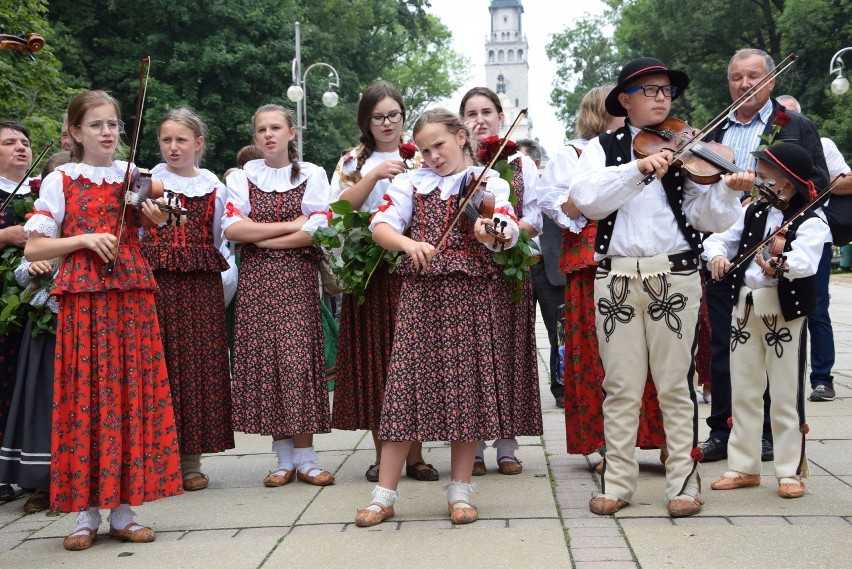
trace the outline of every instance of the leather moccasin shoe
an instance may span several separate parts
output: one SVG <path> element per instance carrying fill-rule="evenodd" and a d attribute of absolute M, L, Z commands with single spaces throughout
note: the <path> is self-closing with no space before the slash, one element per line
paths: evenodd
<path fill-rule="evenodd" d="M 478 519 L 478 509 L 465 500 L 456 500 L 448 505 L 448 511 L 450 515 L 452 523 L 459 525 L 472 523 Z M 462 504 L 466 506 L 455 507 L 459 504 Z"/>
<path fill-rule="evenodd" d="M 27 514 L 34 514 L 48 509 L 49 505 L 49 492 L 44 490 L 39 489 L 34 492 L 26 501 L 23 506 L 23 511 Z"/>
<path fill-rule="evenodd" d="M 711 488 L 715 490 L 728 490 L 759 486 L 761 482 L 761 476 L 758 474 L 746 474 L 738 473 L 726 473 L 719 477 L 711 484 Z M 734 477 L 727 474 L 736 474 Z"/>
<path fill-rule="evenodd" d="M 109 532 L 110 537 L 126 542 L 135 543 L 146 543 L 155 541 L 155 533 L 152 528 L 140 525 L 130 521 L 122 530 L 111 526 Z"/>
<path fill-rule="evenodd" d="M 376 506 L 380 509 L 378 512 L 373 510 L 369 507 L 357 511 L 355 520 L 355 524 L 360 527 L 371 527 L 391 518 L 395 515 L 393 506 L 385 506 L 378 502 L 374 502 L 369 505 L 372 506 Z"/>
<path fill-rule="evenodd" d="M 335 481 L 334 475 L 328 471 L 317 469 L 313 469 L 308 472 L 319 472 L 316 475 L 306 474 L 296 471 L 296 476 L 298 480 L 316 486 L 325 486 L 333 484 Z"/>
<path fill-rule="evenodd" d="M 91 547 L 97 537 L 97 529 L 83 528 L 78 528 L 75 532 L 64 539 L 63 544 L 64 549 L 71 551 L 80 551 L 85 550 Z M 77 533 L 84 531 L 88 533 L 82 534 Z"/>
<path fill-rule="evenodd" d="M 701 462 L 713 462 L 722 460 L 727 458 L 727 441 L 714 437 L 710 437 L 699 445 L 700 450 L 703 455 Z"/>
<path fill-rule="evenodd" d="M 498 471 L 504 475 L 513 475 L 520 474 L 523 469 L 522 462 L 518 459 L 514 457 L 504 457 L 498 460 Z"/>
<path fill-rule="evenodd" d="M 602 496 L 598 496 L 591 499 L 589 505 L 590 512 L 600 515 L 611 515 L 628 505 L 628 502 L 619 498 L 609 498 Z"/>
<path fill-rule="evenodd" d="M 279 487 L 291 483 L 295 478 L 295 470 L 280 470 L 273 473 L 269 473 L 264 479 L 263 483 L 265 487 Z M 283 474 L 278 474 L 278 472 L 283 472 Z"/>
<path fill-rule="evenodd" d="M 472 474 L 474 476 L 483 476 L 486 474 L 487 470 L 484 462 L 480 461 L 475 461 L 473 465 Z"/>
<path fill-rule="evenodd" d="M 779 486 L 778 493 L 780 497 L 789 499 L 802 497 L 805 491 L 804 484 L 800 481 L 796 481 L 792 479 L 785 479 L 784 482 L 779 481 Z"/>
<path fill-rule="evenodd" d="M 200 472 L 189 472 L 184 475 L 183 480 L 183 489 L 186 491 L 196 491 L 208 488 L 209 481 L 208 477 L 204 474 Z"/>
<path fill-rule="evenodd" d="M 675 518 L 691 516 L 700 513 L 703 502 L 699 496 L 691 496 L 683 494 L 668 501 L 667 509 L 670 516 Z"/>

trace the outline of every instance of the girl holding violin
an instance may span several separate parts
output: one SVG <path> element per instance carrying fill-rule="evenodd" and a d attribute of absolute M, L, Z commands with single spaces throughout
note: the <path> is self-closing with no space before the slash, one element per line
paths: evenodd
<path fill-rule="evenodd" d="M 511 343 L 511 362 L 508 368 L 510 372 L 507 383 L 498 385 L 498 393 L 501 400 L 501 436 L 492 444 L 496 448 L 498 471 L 503 475 L 521 474 L 523 467 L 521 461 L 515 456 L 518 448 L 517 436 L 538 436 L 543 432 L 535 339 L 535 305 L 531 280 L 529 276 L 524 283 L 520 302 L 511 302 L 512 293 L 509 285 L 505 286 L 505 294 L 493 301 L 500 303 L 506 310 L 505 320 L 510 328 L 507 335 Z M 495 92 L 485 87 L 476 87 L 467 92 L 460 103 L 459 114 L 478 145 L 489 138 L 499 136 L 505 117 L 499 98 Z M 536 201 L 537 167 L 530 157 L 517 152 L 506 160 L 514 173 L 510 188 L 518 202 L 514 209 L 520 213 L 518 225 L 534 238 L 542 228 L 541 212 Z M 479 441 L 473 469 L 474 476 L 484 475 L 487 471 L 484 459 L 486 443 Z"/>
<path fill-rule="evenodd" d="M 252 119 L 254 143 L 263 151 L 264 158 L 250 161 L 226 178 L 229 194 L 222 223 L 226 239 L 242 243 L 241 267 L 236 297 L 233 382 L 234 428 L 239 431 L 271 436 L 278 466 L 262 481 L 265 487 L 281 487 L 295 480 L 318 486 L 334 483 L 333 474 L 317 465 L 318 460 L 313 445 L 314 434 L 330 432 L 330 418 L 318 283 L 321 252 L 311 244 L 311 233 L 328 222 L 329 186 L 325 171 L 316 165 L 300 161 L 294 140 L 296 134 L 294 121 L 289 111 L 280 105 L 265 105 L 258 109 Z M 270 301 L 270 291 L 274 291 L 276 301 Z"/>
<path fill-rule="evenodd" d="M 750 170 L 736 175 L 733 187 L 743 190 L 751 189 L 757 177 L 776 194 L 745 207 L 741 217 L 729 230 L 707 237 L 702 257 L 708 262 L 714 280 L 729 279 L 736 302 L 731 324 L 732 429 L 728 444 L 728 470 L 710 485 L 714 490 L 728 490 L 761 485 L 761 437 L 763 421 L 763 396 L 767 383 L 772 402 L 770 413 L 774 443 L 774 467 L 781 498 L 799 498 L 805 493 L 802 479 L 808 476 L 805 450 L 804 377 L 806 366 L 806 317 L 815 307 L 816 274 L 825 242 L 829 237 L 829 228 L 812 210 L 796 217 L 794 213 L 817 198 L 817 192 L 811 179 L 812 160 L 807 151 L 795 144 L 785 142 L 752 153 L 757 159 L 756 174 Z M 783 223 L 788 225 L 764 249 L 752 254 L 753 262 L 746 257 L 756 244 Z M 746 263 L 732 270 L 731 258 Z"/>
<path fill-rule="evenodd" d="M 179 439 L 184 490 L 192 491 L 207 488 L 209 478 L 201 472 L 201 454 L 222 452 L 235 446 L 231 419 L 231 392 L 226 333 L 224 296 L 221 272 L 229 267 L 220 250 L 222 238 L 221 223 L 228 191 L 212 172 L 198 167 L 204 151 L 206 126 L 200 117 L 189 108 L 183 107 L 168 111 L 158 124 L 157 135 L 164 162 L 152 168 L 152 178 L 162 183 L 169 200 L 179 202 L 188 212 L 185 222 L 175 226 L 149 227 L 143 230 L 141 250 L 153 270 L 159 287 L 155 297 L 162 335 Z"/>
<path fill-rule="evenodd" d="M 370 465 L 365 475 L 369 482 L 378 482 L 382 444 L 377 436 L 387 373 L 390 360 L 402 279 L 397 272 L 391 273 L 381 266 L 371 278 L 364 303 L 360 306 L 352 295 L 344 295 L 340 321 L 340 332 L 336 370 L 335 398 L 332 419 L 332 428 L 350 430 L 371 429 L 376 450 L 375 463 Z M 360 211 L 375 212 L 383 202 L 383 197 L 396 176 L 408 169 L 399 152 L 406 113 L 403 97 L 391 83 L 380 81 L 367 87 L 359 100 L 357 121 L 360 132 L 360 145 L 342 155 L 331 181 L 332 200 L 345 199 Z M 406 460 L 407 477 L 422 481 L 437 481 L 440 473 L 430 464 L 425 464 L 422 453 L 422 442 L 413 442 Z"/>
<path fill-rule="evenodd" d="M 113 159 L 123 128 L 117 101 L 104 91 L 87 91 L 73 98 L 68 108 L 69 132 L 72 138 L 71 163 L 60 166 L 43 180 L 33 217 L 24 226 L 30 235 L 24 252 L 31 262 L 63 257 L 53 292 L 59 301 L 54 382 L 51 475 L 51 510 L 78 513 L 74 532 L 64 540 L 66 550 L 79 550 L 91 547 L 101 522 L 100 508 L 109 509 L 110 536 L 122 541 L 149 542 L 155 539 L 154 531 L 135 522 L 131 506 L 181 493 L 179 451 L 170 390 L 154 299 L 157 286 L 150 268 L 139 250 L 138 232 L 131 227 L 121 233 L 121 244 L 116 234 L 121 227 L 127 164 Z M 166 223 L 168 217 L 149 198 L 142 206 L 142 212 L 152 225 Z M 110 262 L 115 270 L 106 270 Z"/>
<path fill-rule="evenodd" d="M 448 227 L 460 204 L 461 193 L 477 182 L 483 168 L 467 166 L 467 158 L 472 156 L 468 131 L 457 116 L 444 109 L 432 109 L 419 117 L 412 131 L 426 166 L 396 176 L 371 223 L 374 240 L 384 248 L 404 252 L 408 257 L 398 270 L 404 277 L 379 429 L 382 446 L 382 466 L 371 504 L 357 513 L 355 524 L 370 527 L 393 517 L 400 473 L 412 441 L 451 440 L 451 481 L 447 488 L 449 515 L 454 524 L 473 523 L 479 516 L 471 502 L 471 475 L 477 442 L 501 435 L 497 386 L 506 380 L 509 354 L 503 352 L 505 328 L 501 319 L 504 312 L 493 300 L 502 294 L 500 268 L 488 253 L 501 247 L 487 230 L 495 228 L 494 220 L 480 218 L 465 231 L 458 224 Z M 495 216 L 503 228 L 506 248 L 515 245 L 518 229 L 508 197 L 508 184 L 491 171 L 484 190 L 494 195 Z"/>

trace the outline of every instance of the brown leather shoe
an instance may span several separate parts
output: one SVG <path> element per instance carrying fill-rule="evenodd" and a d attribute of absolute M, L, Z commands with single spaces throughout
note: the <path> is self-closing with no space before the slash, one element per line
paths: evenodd
<path fill-rule="evenodd" d="M 365 473 L 365 478 L 370 482 L 374 483 L 378 482 L 379 476 L 379 470 L 380 466 L 377 462 L 377 464 L 370 465 Z"/>
<path fill-rule="evenodd" d="M 498 461 L 498 470 L 501 474 L 508 475 L 513 475 L 520 474 L 523 469 L 522 462 L 518 459 L 514 457 L 501 457 Z"/>
<path fill-rule="evenodd" d="M 780 497 L 789 499 L 803 497 L 805 490 L 804 485 L 801 481 L 793 482 L 779 482 L 779 486 L 778 493 Z"/>
<path fill-rule="evenodd" d="M 110 527 L 109 536 L 121 541 L 133 543 L 146 543 L 155 541 L 155 533 L 152 528 L 143 526 L 134 522 L 130 522 L 122 529 Z"/>
<path fill-rule="evenodd" d="M 472 523 L 478 519 L 478 509 L 465 500 L 456 500 L 448 505 L 448 511 L 450 515 L 452 523 L 458 525 Z M 456 504 L 466 504 L 468 507 L 455 507 Z"/>
<path fill-rule="evenodd" d="M 668 512 L 671 517 L 685 517 L 694 515 L 699 513 L 701 510 L 703 502 L 700 496 L 693 496 L 681 495 L 668 501 Z"/>
<path fill-rule="evenodd" d="M 75 530 L 74 534 L 70 535 L 63 540 L 63 547 L 69 551 L 79 551 L 87 549 L 91 547 L 97 536 L 97 529 L 84 528 L 80 528 Z M 85 531 L 88 533 L 81 535 L 73 535 L 81 531 Z"/>
<path fill-rule="evenodd" d="M 759 486 L 761 482 L 761 476 L 758 474 L 748 474 L 738 473 L 740 476 L 725 476 L 724 474 L 718 478 L 711 484 L 711 488 L 715 490 L 727 490 Z"/>
<path fill-rule="evenodd" d="M 294 470 L 283 470 L 284 474 L 270 473 L 265 477 L 263 483 L 265 487 L 279 487 L 288 484 L 294 480 L 296 471 Z"/>
<path fill-rule="evenodd" d="M 484 461 L 475 461 L 473 465 L 472 474 L 474 476 L 482 476 L 486 474 L 487 470 Z"/>
<path fill-rule="evenodd" d="M 419 461 L 410 465 L 406 465 L 405 470 L 407 478 L 412 478 L 419 481 L 435 481 L 439 480 L 439 472 L 430 464 L 428 464 L 423 461 Z"/>
<path fill-rule="evenodd" d="M 395 516 L 393 505 L 387 507 L 378 502 L 373 502 L 366 508 L 357 511 L 355 520 L 355 524 L 360 527 L 372 527 Z M 380 509 L 379 513 L 369 508 L 369 506 L 378 506 Z"/>
<path fill-rule="evenodd" d="M 317 486 L 325 486 L 333 484 L 335 481 L 334 475 L 328 471 L 317 469 L 312 469 L 311 472 L 319 471 L 319 474 L 315 475 L 302 474 L 301 472 L 296 471 L 296 476 L 298 480 L 304 482 Z"/>
<path fill-rule="evenodd" d="M 628 505 L 628 502 L 620 498 L 614 499 L 602 496 L 598 496 L 591 499 L 589 505 L 590 512 L 600 515 L 611 515 Z"/>
<path fill-rule="evenodd" d="M 38 489 L 29 497 L 23 505 L 23 511 L 27 514 L 33 514 L 49 509 L 49 491 Z"/>
<path fill-rule="evenodd" d="M 207 476 L 200 472 L 187 472 L 183 477 L 183 489 L 186 491 L 196 491 L 204 489 L 208 487 L 209 480 Z"/>

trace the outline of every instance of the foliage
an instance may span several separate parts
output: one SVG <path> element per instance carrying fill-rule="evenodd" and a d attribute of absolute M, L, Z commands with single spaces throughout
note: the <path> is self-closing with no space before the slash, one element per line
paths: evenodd
<path fill-rule="evenodd" d="M 538 261 L 532 257 L 539 254 L 539 247 L 524 229 L 520 229 L 519 239 L 514 247 L 500 251 L 492 253 L 493 260 L 503 268 L 502 273 L 503 277 L 510 285 L 512 289 L 511 301 L 515 303 L 521 300 L 524 282 L 529 279 L 529 267 Z"/>
<path fill-rule="evenodd" d="M 366 290 L 373 273 L 383 265 L 382 269 L 391 272 L 396 270 L 404 258 L 402 252 L 385 250 L 373 241 L 369 226 L 371 213 L 354 210 L 350 202 L 343 200 L 331 203 L 330 208 L 335 215 L 330 221 L 328 227 L 319 229 L 314 233 L 313 242 L 320 247 L 330 256 L 329 260 L 333 271 L 345 292 L 354 296 L 360 306 L 365 300 Z"/>

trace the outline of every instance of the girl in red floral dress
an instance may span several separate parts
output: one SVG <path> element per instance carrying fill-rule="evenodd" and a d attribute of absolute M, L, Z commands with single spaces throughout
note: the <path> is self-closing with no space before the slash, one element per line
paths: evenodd
<path fill-rule="evenodd" d="M 24 228 L 30 233 L 25 252 L 30 262 L 64 256 L 53 292 L 59 299 L 55 368 L 53 430 L 51 466 L 51 510 L 78 513 L 75 530 L 64 542 L 65 549 L 78 550 L 91 546 L 101 522 L 99 508 L 111 509 L 109 535 L 125 542 L 153 542 L 155 531 L 134 522 L 135 514 L 129 506 L 182 493 L 178 445 L 169 385 L 154 300 L 156 282 L 138 247 L 138 234 L 131 226 L 121 231 L 121 244 L 116 236 L 121 219 L 127 163 L 112 160 L 122 129 L 117 101 L 103 91 L 87 91 L 72 99 L 68 109 L 68 124 L 73 143 L 71 161 L 44 178 L 33 216 Z M 167 218 L 148 199 L 141 211 L 154 223 L 164 223 Z"/>
<path fill-rule="evenodd" d="M 610 116 L 604 108 L 604 100 L 613 86 L 605 85 L 591 90 L 583 98 L 577 115 L 577 130 L 582 138 L 571 142 L 549 162 L 539 184 L 539 203 L 543 211 L 563 228 L 562 258 L 559 265 L 566 275 L 565 318 L 564 394 L 567 452 L 587 455 L 605 451 L 604 444 L 602 406 L 604 395 L 601 386 L 604 373 L 600 360 L 595 326 L 594 281 L 597 264 L 593 258 L 597 222 L 583 217 L 573 204 L 568 190 L 575 167 L 588 140 L 623 125 L 623 119 Z M 649 375 L 644 392 L 636 445 L 645 448 L 659 448 L 665 445 L 662 417 L 654 385 Z"/>
<path fill-rule="evenodd" d="M 355 523 L 360 526 L 373 526 L 393 516 L 401 470 L 412 441 L 451 440 L 451 481 L 447 488 L 448 512 L 454 524 L 472 523 L 479 517 L 476 509 L 470 502 L 472 469 L 478 441 L 499 437 L 501 430 L 497 387 L 507 381 L 509 360 L 501 299 L 500 269 L 486 247 L 495 248 L 494 240 L 484 229 L 495 224 L 492 220 L 477 219 L 472 236 L 456 224 L 439 250 L 436 245 L 458 207 L 460 190 L 470 174 L 478 175 L 483 168 L 467 166 L 466 155 L 471 156 L 468 131 L 457 116 L 444 109 L 432 109 L 419 117 L 412 131 L 426 166 L 397 176 L 370 225 L 376 242 L 386 249 L 402 251 L 408 256 L 399 269 L 404 278 L 379 430 L 382 447 L 382 466 L 371 504 L 357 512 Z M 495 196 L 495 216 L 506 223 L 507 248 L 517 242 L 517 224 L 508 201 L 508 184 L 492 171 L 485 188 Z"/>
<path fill-rule="evenodd" d="M 322 487 L 334 482 L 333 474 L 319 467 L 313 444 L 313 434 L 330 432 L 330 413 L 319 297 L 319 264 L 322 252 L 311 244 L 311 233 L 328 222 L 329 186 L 325 171 L 316 165 L 298 161 L 293 120 L 288 110 L 278 104 L 259 107 L 252 120 L 255 144 L 264 152 L 264 159 L 248 161 L 243 168 L 227 177 L 229 196 L 222 224 L 227 238 L 243 243 L 240 273 L 236 298 L 233 383 L 234 427 L 240 431 L 272 436 L 278 467 L 263 480 L 266 487 L 284 486 L 295 479 Z"/>
<path fill-rule="evenodd" d="M 185 223 L 172 227 L 145 228 L 142 240 L 142 251 L 153 271 L 159 287 L 155 296 L 164 345 L 180 446 L 184 490 L 194 491 L 206 488 L 209 480 L 201 471 L 201 454 L 220 452 L 235 447 L 231 417 L 231 394 L 223 287 L 221 273 L 228 265 L 221 252 L 221 222 L 228 190 L 211 171 L 198 168 L 204 149 L 206 127 L 200 117 L 190 109 L 183 107 L 168 111 L 160 122 L 157 133 L 164 162 L 152 170 L 153 179 L 161 181 L 166 192 L 188 210 Z"/>

